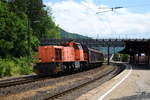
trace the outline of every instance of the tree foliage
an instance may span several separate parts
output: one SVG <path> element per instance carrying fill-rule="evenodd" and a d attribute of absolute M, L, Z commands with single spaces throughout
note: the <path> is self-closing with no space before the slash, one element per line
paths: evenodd
<path fill-rule="evenodd" d="M 126 54 L 120 54 L 116 53 L 115 55 L 114 53 L 113 59 L 114 61 L 118 61 L 127 62 L 128 60 L 128 55 Z"/>
<path fill-rule="evenodd" d="M 9 10 L 7 6 L 8 5 L 1 1 L 0 2 L 0 52 L 2 57 L 10 56 L 10 55 L 18 57 L 19 56 L 23 56 L 27 54 L 27 47 L 26 49 L 27 41 L 27 36 L 28 30 L 27 25 L 26 21 L 27 23 L 27 16 L 22 14 L 22 18 L 25 20 L 23 20 L 17 16 L 16 15 L 16 14 L 10 11 Z"/>
<path fill-rule="evenodd" d="M 39 38 L 37 39 L 44 38 L 59 38 L 59 30 L 58 26 L 56 26 L 52 18 L 52 15 L 49 15 L 50 11 L 49 13 L 47 9 L 46 11 L 46 7 L 45 9 L 44 6 L 42 2 L 42 0 L 30 0 L 29 6 L 28 9 L 28 13 L 27 13 L 30 19 L 32 30 L 33 28 L 34 35 L 35 35 Z"/>
<path fill-rule="evenodd" d="M 28 66 L 28 57 L 34 55 L 28 55 L 31 54 L 36 54 L 35 51 L 36 51 L 39 44 L 39 40 L 43 37 L 50 38 L 59 38 L 59 29 L 56 25 L 53 20 L 52 15 L 49 15 L 49 13 L 44 6 L 42 2 L 42 0 L 0 0 L 0 77 L 24 74 L 29 74 L 33 71 L 31 71 L 31 67 Z M 28 49 L 28 42 L 31 38 L 31 47 L 30 45 Z M 32 63 L 36 61 L 32 56 Z M 29 53 L 29 49 L 30 51 L 32 47 L 32 53 Z"/>
<path fill-rule="evenodd" d="M 30 24 L 31 27 L 33 31 L 33 35 L 37 36 L 38 38 L 38 39 L 46 37 L 53 38 L 59 38 L 59 29 L 55 24 L 52 18 L 52 15 L 47 14 L 49 13 L 48 10 L 47 11 L 44 5 L 43 6 L 42 0 L 15 0 L 14 2 L 10 3 L 10 6 L 12 10 L 13 11 L 19 16 L 20 16 L 22 12 L 23 12 L 28 15 L 29 20 Z"/>
<path fill-rule="evenodd" d="M 4 57 L 12 55 L 13 56 L 17 57 L 24 56 L 28 54 L 27 45 L 28 36 L 29 38 L 28 34 L 30 34 L 31 42 L 33 51 L 34 50 L 36 50 L 36 46 L 37 48 L 39 42 L 38 42 L 42 37 L 51 38 L 59 38 L 59 30 L 58 26 L 56 26 L 53 20 L 51 15 L 48 14 L 48 10 L 45 10 L 42 0 L 13 0 L 13 2 L 6 3 L 5 0 L 1 0 L 0 3 L 0 54 L 1 52 L 0 56 Z"/>

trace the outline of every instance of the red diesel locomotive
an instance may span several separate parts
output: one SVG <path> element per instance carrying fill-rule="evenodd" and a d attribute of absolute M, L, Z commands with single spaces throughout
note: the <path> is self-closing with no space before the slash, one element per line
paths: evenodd
<path fill-rule="evenodd" d="M 38 62 L 34 68 L 34 72 L 38 74 L 56 74 L 60 72 L 69 72 L 77 70 L 82 70 L 93 67 L 94 66 L 100 66 L 102 63 L 104 59 L 103 55 L 104 54 L 99 51 L 89 48 L 86 46 L 79 43 L 73 42 L 72 41 L 60 46 L 47 45 L 49 46 L 39 46 L 38 49 Z"/>

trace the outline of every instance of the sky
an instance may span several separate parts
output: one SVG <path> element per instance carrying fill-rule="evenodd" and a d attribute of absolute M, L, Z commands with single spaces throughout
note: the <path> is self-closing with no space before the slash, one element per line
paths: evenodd
<path fill-rule="evenodd" d="M 150 4 L 149 0 L 43 0 L 44 4 L 52 9 L 52 11 L 55 23 L 60 27 L 65 30 L 72 33 L 77 33 L 82 35 L 91 37 L 96 38 L 150 38 Z M 113 7 L 123 7 L 122 9 L 118 9 L 113 11 L 109 11 L 108 10 Z M 98 12 L 102 12 L 104 13 L 96 13 Z M 109 12 L 103 12 L 104 11 L 108 11 Z"/>

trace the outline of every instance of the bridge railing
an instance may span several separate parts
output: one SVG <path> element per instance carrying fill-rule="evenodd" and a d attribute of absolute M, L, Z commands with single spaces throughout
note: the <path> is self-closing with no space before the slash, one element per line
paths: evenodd
<path fill-rule="evenodd" d="M 125 41 L 126 41 L 128 40 L 118 39 L 52 39 L 44 38 L 46 39 L 41 39 L 40 43 L 42 44 L 40 45 L 60 45 L 65 43 L 69 41 L 73 41 L 78 42 L 82 44 L 88 45 L 89 46 L 93 45 L 94 46 L 105 46 L 103 47 L 109 46 L 124 47 L 125 45 Z"/>

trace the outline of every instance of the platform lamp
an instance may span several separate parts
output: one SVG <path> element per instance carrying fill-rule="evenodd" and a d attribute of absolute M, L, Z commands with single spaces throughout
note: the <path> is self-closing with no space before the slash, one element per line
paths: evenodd
<path fill-rule="evenodd" d="M 106 8 L 99 8 L 97 9 L 101 9 L 105 11 L 100 11 L 95 14 L 103 13 L 116 10 L 116 9 L 120 9 L 124 7 L 119 6 L 118 7 Z M 107 47 L 107 62 L 108 66 L 110 63 L 109 54 L 110 56 L 110 44 L 108 42 Z"/>
<path fill-rule="evenodd" d="M 28 30 L 28 53 L 29 51 L 28 56 L 28 63 L 30 67 L 31 61 L 31 48 L 30 50 L 31 44 L 31 40 L 30 27 L 31 25 L 29 15 L 28 17 L 28 24 L 27 22 Z M 40 23 L 40 21 L 38 20 L 36 20 L 31 23 Z M 43 4 L 42 7 L 45 8 L 47 6 Z M 31 4 L 29 0 L 28 5 L 30 5 Z M 42 0 L 38 2 L 41 3 L 42 3 L 42 1 Z M 30 13 L 29 11 L 28 13 Z M 34 11 L 35 11 L 35 10 L 34 9 Z M 31 10 L 31 12 L 32 12 L 32 11 Z"/>
<path fill-rule="evenodd" d="M 30 19 L 28 17 L 28 64 L 30 67 L 31 61 L 31 47 L 30 49 L 31 45 L 31 39 L 30 28 L 31 22 L 30 24 Z M 32 22 L 34 23 L 40 23 L 40 21 L 38 20 L 34 21 Z"/>
<path fill-rule="evenodd" d="M 97 8 L 105 11 L 100 11 L 95 14 L 97 14 L 106 12 L 113 11 L 117 9 L 120 9 L 124 7 L 119 6 L 118 7 L 106 8 L 101 8 L 103 7 Z"/>

